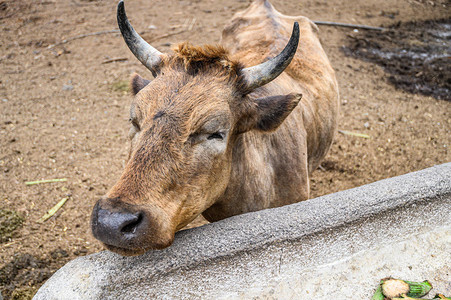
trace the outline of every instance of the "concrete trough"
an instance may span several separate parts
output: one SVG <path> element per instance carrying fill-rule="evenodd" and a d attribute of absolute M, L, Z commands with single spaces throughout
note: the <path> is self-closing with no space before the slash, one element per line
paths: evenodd
<path fill-rule="evenodd" d="M 33 299 L 291 299 L 370 299 L 380 279 L 389 276 L 415 281 L 430 280 L 434 287 L 433 292 L 451 294 L 451 162 L 430 168 L 287 206 L 238 216 L 197 228 L 178 232 L 172 247 L 159 251 L 151 251 L 139 257 L 125 257 L 106 251 L 75 259 L 59 269 L 41 288 Z"/>

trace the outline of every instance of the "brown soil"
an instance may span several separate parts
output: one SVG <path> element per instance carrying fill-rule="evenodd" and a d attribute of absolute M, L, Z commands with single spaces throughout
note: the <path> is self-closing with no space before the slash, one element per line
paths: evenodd
<path fill-rule="evenodd" d="M 0 289 L 6 299 L 28 298 L 54 271 L 70 259 L 101 250 L 101 246 L 90 234 L 89 216 L 95 201 L 106 192 L 120 175 L 127 155 L 128 109 L 130 98 L 124 90 L 124 83 L 134 70 L 150 78 L 149 73 L 130 53 L 117 33 L 108 33 L 72 40 L 54 47 L 49 46 L 78 35 L 116 29 L 115 1 L 85 0 L 0 0 L 1 43 L 0 48 L 0 150 L 0 209 L 14 210 L 25 219 L 22 226 L 6 241 L 0 244 Z M 311 180 L 312 197 L 350 188 L 450 161 L 451 103 L 424 95 L 407 93 L 392 86 L 381 66 L 346 56 L 340 49 L 349 43 L 349 35 L 356 35 L 351 28 L 321 27 L 320 37 L 337 74 L 342 99 L 340 129 L 370 135 L 369 139 L 348 135 L 338 134 L 329 154 L 319 170 L 315 171 Z M 197 44 L 218 42 L 221 29 L 234 13 L 248 6 L 248 1 L 230 0 L 190 1 L 136 0 L 127 2 L 127 11 L 136 28 L 161 51 L 167 51 L 172 43 L 187 40 Z M 451 14 L 448 0 L 370 0 L 366 1 L 316 0 L 295 1 L 273 0 L 275 7 L 283 13 L 305 15 L 312 19 L 387 27 L 396 23 L 449 18 Z M 70 198 L 52 218 L 41 224 L 36 221 L 64 197 Z M 24 181 L 67 177 L 67 182 L 25 185 Z M 181 32 L 188 24 L 193 24 L 192 30 Z M 103 63 L 115 58 L 125 58 L 115 62 Z"/>

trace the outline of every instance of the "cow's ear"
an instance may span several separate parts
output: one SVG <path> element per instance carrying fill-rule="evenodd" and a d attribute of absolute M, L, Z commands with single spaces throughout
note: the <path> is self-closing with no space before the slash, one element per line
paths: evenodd
<path fill-rule="evenodd" d="M 288 94 L 290 95 L 274 96 L 260 98 L 256 99 L 257 108 L 255 122 L 253 128 L 257 130 L 264 131 L 270 131 L 275 130 L 279 126 L 298 104 L 302 98 L 302 94 Z"/>
<path fill-rule="evenodd" d="M 135 95 L 142 89 L 150 83 L 150 81 L 141 77 L 141 76 L 135 73 L 136 74 L 133 74 L 131 82 L 131 90 L 133 94 L 134 95 Z"/>

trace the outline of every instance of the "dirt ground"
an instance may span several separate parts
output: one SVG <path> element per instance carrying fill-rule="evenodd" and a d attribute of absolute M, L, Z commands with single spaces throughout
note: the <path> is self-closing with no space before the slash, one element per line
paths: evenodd
<path fill-rule="evenodd" d="M 0 0 L 0 112 L 0 209 L 17 211 L 23 219 L 12 235 L 0 244 L 0 289 L 6 299 L 27 299 L 54 271 L 73 258 L 102 250 L 101 246 L 90 234 L 89 217 L 95 201 L 111 187 L 122 171 L 128 150 L 128 111 L 130 100 L 125 88 L 130 74 L 136 71 L 150 78 L 150 73 L 133 57 L 118 33 L 106 33 L 70 40 L 79 35 L 116 29 L 116 1 L 88 0 Z M 395 88 L 381 66 L 349 56 L 341 49 L 360 33 L 351 28 L 320 26 L 320 38 L 336 71 L 341 93 L 341 114 L 339 129 L 368 135 L 369 139 L 337 132 L 335 141 L 321 168 L 314 172 L 311 181 L 312 198 L 451 161 L 451 102 L 408 92 Z M 168 51 L 171 44 L 187 40 L 195 44 L 218 42 L 222 28 L 235 12 L 246 8 L 249 2 L 236 0 L 182 1 L 163 0 L 129 0 L 126 4 L 128 14 L 134 27 L 160 51 Z M 320 0 L 272 0 L 273 5 L 282 13 L 307 16 L 314 20 L 331 21 L 387 27 L 402 22 L 451 18 L 451 12 L 448 0 L 368 0 L 364 1 Z M 52 218 L 42 224 L 37 221 L 65 196 L 70 199 Z M 25 185 L 26 181 L 67 177 L 67 182 Z"/>

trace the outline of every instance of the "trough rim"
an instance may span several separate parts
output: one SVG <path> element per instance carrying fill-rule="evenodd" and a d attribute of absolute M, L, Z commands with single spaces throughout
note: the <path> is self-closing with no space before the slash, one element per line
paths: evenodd
<path fill-rule="evenodd" d="M 137 259 L 177 261 L 171 268 L 164 267 L 165 273 L 169 273 L 179 268 L 186 268 L 213 259 L 228 257 L 274 244 L 286 241 L 295 241 L 317 233 L 348 225 L 364 219 L 382 214 L 387 211 L 395 210 L 399 208 L 432 201 L 439 201 L 451 195 L 451 162 L 407 174 L 385 179 L 361 186 L 288 205 L 235 216 L 216 222 L 177 232 L 172 246 L 162 250 L 152 250 L 138 257 L 123 257 L 124 262 Z M 74 259 L 95 259 L 101 255 L 121 256 L 107 250 Z M 365 197 L 365 202 L 354 201 Z M 368 195 L 367 191 L 372 191 L 373 195 Z M 326 208 L 334 204 L 332 210 Z M 227 235 L 220 235 L 221 232 L 227 232 Z M 158 267 L 155 273 L 161 273 Z M 186 255 L 187 251 L 193 255 Z M 320 214 L 314 215 L 315 211 Z"/>

